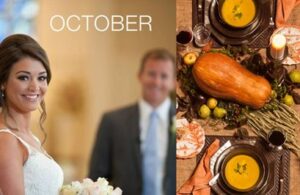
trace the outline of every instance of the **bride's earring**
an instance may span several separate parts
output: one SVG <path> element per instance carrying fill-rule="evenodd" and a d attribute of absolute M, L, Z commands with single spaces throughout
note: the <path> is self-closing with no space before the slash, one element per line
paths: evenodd
<path fill-rule="evenodd" d="M 0 91 L 0 105 L 3 105 L 4 100 L 5 96 L 4 91 L 2 88 Z"/>

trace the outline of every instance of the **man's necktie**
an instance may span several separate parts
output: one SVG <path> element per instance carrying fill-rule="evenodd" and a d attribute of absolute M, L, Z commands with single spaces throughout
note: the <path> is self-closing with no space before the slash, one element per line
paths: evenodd
<path fill-rule="evenodd" d="M 160 162 L 159 164 L 158 148 L 157 133 L 158 121 L 159 119 L 157 114 L 154 110 L 150 115 L 149 123 L 147 131 L 145 140 L 144 141 L 143 162 L 143 191 L 142 195 L 159 195 L 161 189 L 160 185 L 161 182 L 158 181 L 158 173 Z"/>

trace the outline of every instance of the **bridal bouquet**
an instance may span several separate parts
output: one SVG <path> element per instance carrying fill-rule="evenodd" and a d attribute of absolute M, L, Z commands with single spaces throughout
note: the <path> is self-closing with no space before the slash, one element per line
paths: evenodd
<path fill-rule="evenodd" d="M 60 195 L 120 195 L 122 194 L 122 190 L 119 188 L 115 188 L 114 190 L 113 186 L 110 186 L 108 182 L 105 178 L 97 178 L 99 179 L 95 182 L 88 178 L 85 179 L 84 178 L 82 183 L 81 183 L 78 181 L 72 182 L 71 184 L 65 185 L 61 188 Z"/>

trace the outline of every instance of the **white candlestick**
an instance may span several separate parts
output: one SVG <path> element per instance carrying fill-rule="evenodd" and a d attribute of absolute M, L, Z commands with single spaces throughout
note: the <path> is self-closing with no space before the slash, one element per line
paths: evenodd
<path fill-rule="evenodd" d="M 286 39 L 283 35 L 279 34 L 275 34 L 277 35 L 274 35 L 271 41 L 271 46 L 270 53 L 272 57 L 273 58 L 278 60 L 282 60 L 283 59 L 286 45 Z"/>

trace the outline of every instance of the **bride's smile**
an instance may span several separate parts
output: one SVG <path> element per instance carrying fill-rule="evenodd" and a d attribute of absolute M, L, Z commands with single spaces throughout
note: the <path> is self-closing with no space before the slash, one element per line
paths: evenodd
<path fill-rule="evenodd" d="M 4 88 L 6 88 L 6 95 L 8 100 L 8 104 L 13 108 L 18 111 L 24 112 L 28 112 L 36 110 L 43 99 L 48 87 L 47 80 L 47 74 L 45 69 L 41 62 L 35 59 L 28 57 L 26 57 L 15 63 L 11 70 L 7 83 Z"/>

